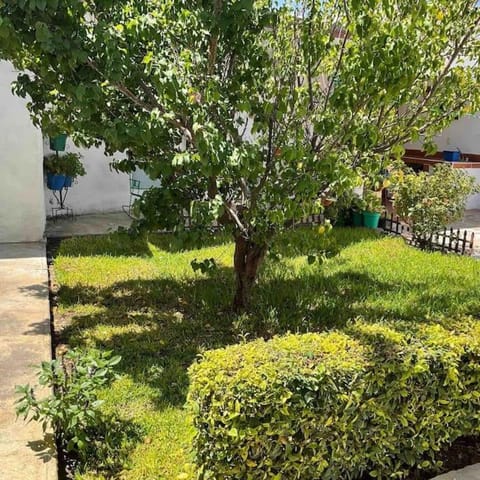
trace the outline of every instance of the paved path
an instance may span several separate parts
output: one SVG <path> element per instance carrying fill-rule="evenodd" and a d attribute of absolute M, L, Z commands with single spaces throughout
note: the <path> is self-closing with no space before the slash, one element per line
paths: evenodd
<path fill-rule="evenodd" d="M 54 455 L 53 442 L 45 442 L 40 426 L 34 422 L 26 424 L 20 419 L 16 420 L 13 402 L 16 397 L 14 393 L 15 385 L 28 383 L 36 385 L 35 370 L 31 367 L 51 358 L 51 345 L 48 288 L 48 275 L 44 243 L 36 244 L 10 244 L 0 245 L 0 480 L 57 480 L 57 464 Z"/>
<path fill-rule="evenodd" d="M 474 250 L 474 254 L 476 257 L 480 257 L 480 210 L 476 209 L 477 210 L 467 210 L 462 220 L 456 222 L 451 226 L 455 229 L 466 229 L 470 233 L 475 233 Z"/>
<path fill-rule="evenodd" d="M 49 219 L 47 222 L 46 232 L 46 236 L 50 238 L 61 238 L 77 236 L 94 235 L 100 235 L 110 233 L 115 231 L 120 227 L 129 228 L 132 220 L 123 212 L 113 212 L 115 213 L 95 214 L 74 216 L 73 218 L 60 218 L 56 220 Z"/>
<path fill-rule="evenodd" d="M 437 477 L 432 480 L 480 480 L 480 464 L 479 464 L 457 471 L 448 473 Z"/>

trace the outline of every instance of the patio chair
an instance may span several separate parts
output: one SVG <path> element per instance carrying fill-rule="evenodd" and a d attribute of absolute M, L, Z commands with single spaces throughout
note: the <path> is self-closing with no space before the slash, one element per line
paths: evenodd
<path fill-rule="evenodd" d="M 160 180 L 153 180 L 149 177 L 147 173 L 142 170 L 137 168 L 135 171 L 130 174 L 129 182 L 130 188 L 130 196 L 128 205 L 123 205 L 122 209 L 130 218 L 134 218 L 133 211 L 133 206 L 135 201 L 143 196 L 144 192 L 148 190 L 153 187 L 160 187 Z"/>

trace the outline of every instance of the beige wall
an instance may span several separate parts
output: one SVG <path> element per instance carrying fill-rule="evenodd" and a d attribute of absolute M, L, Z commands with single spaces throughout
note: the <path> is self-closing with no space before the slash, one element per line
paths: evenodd
<path fill-rule="evenodd" d="M 42 165 L 43 149 L 41 132 L 33 126 L 26 108 L 26 101 L 15 96 L 11 92 L 11 83 L 17 76 L 10 63 L 0 61 L 0 216 L 0 242 L 25 242 L 38 241 L 43 238 L 45 223 L 45 210 L 43 186 L 43 170 Z"/>

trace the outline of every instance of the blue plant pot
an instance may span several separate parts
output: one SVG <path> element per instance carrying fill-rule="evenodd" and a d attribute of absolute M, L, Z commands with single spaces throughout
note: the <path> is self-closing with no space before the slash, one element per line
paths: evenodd
<path fill-rule="evenodd" d="M 58 175 L 50 173 L 47 173 L 47 187 L 51 190 L 60 190 L 65 187 L 66 176 L 64 175 Z"/>
<path fill-rule="evenodd" d="M 444 160 L 453 162 L 454 161 L 459 161 L 461 158 L 461 152 L 459 151 L 443 151 L 443 156 Z"/>
<path fill-rule="evenodd" d="M 65 176 L 65 181 L 64 186 L 65 188 L 69 188 L 71 187 L 73 182 L 73 178 L 70 176 Z"/>

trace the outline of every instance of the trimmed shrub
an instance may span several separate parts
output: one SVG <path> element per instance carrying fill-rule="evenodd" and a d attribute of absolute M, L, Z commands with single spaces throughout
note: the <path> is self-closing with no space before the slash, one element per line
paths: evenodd
<path fill-rule="evenodd" d="M 474 177 L 462 170 L 453 168 L 450 164 L 440 164 L 435 166 L 431 173 L 424 172 L 407 174 L 397 173 L 395 177 L 392 189 L 394 193 L 394 203 L 397 213 L 411 225 L 414 235 L 419 239 L 427 239 L 440 230 L 463 217 L 469 195 L 480 192 L 478 186 L 476 186 Z M 429 242 L 422 243 L 424 248 L 429 248 Z"/>
<path fill-rule="evenodd" d="M 413 325 L 405 323 L 369 324 L 360 320 L 353 323 L 342 333 L 336 332 L 279 337 L 267 342 L 261 340 L 208 352 L 190 369 L 191 383 L 189 398 L 197 431 L 195 442 L 196 456 L 201 479 L 358 479 L 365 475 L 375 478 L 403 478 L 412 467 L 434 470 L 440 466 L 436 456 L 440 448 L 461 436 L 480 433 L 480 322 L 474 319 Z"/>

